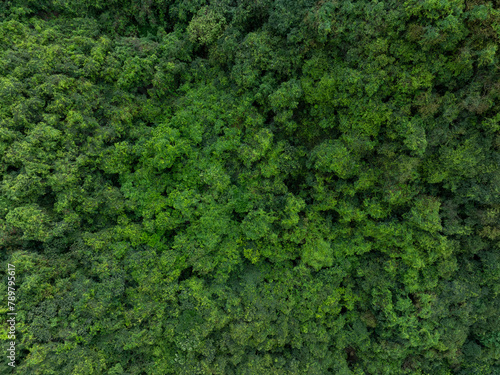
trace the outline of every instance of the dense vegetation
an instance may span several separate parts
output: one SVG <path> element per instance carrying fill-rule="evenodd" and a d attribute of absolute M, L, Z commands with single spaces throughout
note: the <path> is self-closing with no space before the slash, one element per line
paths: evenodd
<path fill-rule="evenodd" d="M 18 335 L 16 369 L 2 362 L 1 374 L 260 375 L 500 374 L 500 75 L 499 68 L 500 12 L 497 1 L 429 0 L 388 1 L 348 0 L 13 0 L 0 3 L 0 270 L 0 311 L 7 313 L 7 263 L 16 265 Z M 6 344 L 7 318 L 2 322 L 2 342 Z"/>

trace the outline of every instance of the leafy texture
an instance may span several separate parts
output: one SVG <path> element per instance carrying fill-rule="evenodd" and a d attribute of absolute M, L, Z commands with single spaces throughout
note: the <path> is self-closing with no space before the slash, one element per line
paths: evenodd
<path fill-rule="evenodd" d="M 0 3 L 0 243 L 3 280 L 9 263 L 16 265 L 17 367 L 2 367 L 4 374 L 214 374 L 299 375 L 352 374 L 488 375 L 500 373 L 500 138 L 499 5 L 491 1 L 358 1 L 260 0 L 256 1 L 116 0 L 13 0 Z M 0 305 L 7 306 L 7 283 L 1 283 Z M 1 326 L 4 339 L 8 325 Z"/>

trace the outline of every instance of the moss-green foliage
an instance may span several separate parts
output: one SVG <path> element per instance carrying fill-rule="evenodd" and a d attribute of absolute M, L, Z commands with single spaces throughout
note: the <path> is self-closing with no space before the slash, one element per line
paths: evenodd
<path fill-rule="evenodd" d="M 75 0 L 7 1 L 0 4 L 0 271 L 4 280 L 8 263 L 16 265 L 17 368 L 1 365 L 4 374 L 219 374 L 223 375 L 427 374 L 500 374 L 500 79 L 498 54 L 500 15 L 497 4 L 490 1 L 297 1 Z M 7 283 L 0 283 L 1 312 L 6 313 Z M 5 339 L 7 325 L 2 325 L 1 337 Z"/>

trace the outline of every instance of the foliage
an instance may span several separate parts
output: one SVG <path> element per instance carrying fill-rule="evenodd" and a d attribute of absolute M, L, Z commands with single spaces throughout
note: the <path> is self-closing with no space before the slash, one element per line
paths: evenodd
<path fill-rule="evenodd" d="M 16 265 L 17 367 L 1 369 L 4 374 L 368 374 L 494 374 L 500 372 L 500 269 L 499 265 L 500 173 L 500 75 L 498 69 L 500 10 L 492 1 L 296 1 L 75 0 L 11 1 L 0 3 L 0 272 L 6 280 L 7 263 Z M 7 283 L 0 284 L 2 311 L 6 313 Z"/>

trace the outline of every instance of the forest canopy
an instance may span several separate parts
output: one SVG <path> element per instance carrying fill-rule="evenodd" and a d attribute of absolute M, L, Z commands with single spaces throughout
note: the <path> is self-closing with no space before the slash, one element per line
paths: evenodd
<path fill-rule="evenodd" d="M 267 375 L 500 375 L 500 74 L 499 70 L 500 12 L 498 1 L 428 0 L 389 1 L 311 0 L 10 0 L 0 3 L 0 276 L 1 336 L 5 354 L 10 343 L 8 318 L 9 264 L 15 266 L 16 356 L 14 368 L 3 355 L 0 374 Z"/>

